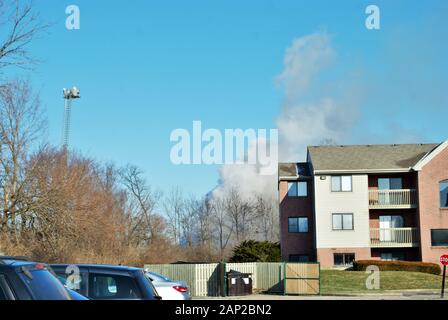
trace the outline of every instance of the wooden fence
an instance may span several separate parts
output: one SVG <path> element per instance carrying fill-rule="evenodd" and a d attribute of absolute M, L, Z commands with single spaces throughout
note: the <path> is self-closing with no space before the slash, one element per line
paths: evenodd
<path fill-rule="evenodd" d="M 225 284 L 224 278 L 225 272 L 232 270 L 252 274 L 252 283 L 254 292 L 284 293 L 285 277 L 285 266 L 290 264 L 280 263 L 229 263 L 223 264 L 214 263 L 210 264 L 179 264 L 145 265 L 145 269 L 151 271 L 160 273 L 174 280 L 178 280 L 185 281 L 189 287 L 193 296 L 219 296 L 226 293 L 222 290 Z"/>
<path fill-rule="evenodd" d="M 303 295 L 316 295 L 320 294 L 320 267 L 319 263 L 285 263 L 285 272 L 284 283 L 285 281 L 284 290 L 284 294 Z"/>

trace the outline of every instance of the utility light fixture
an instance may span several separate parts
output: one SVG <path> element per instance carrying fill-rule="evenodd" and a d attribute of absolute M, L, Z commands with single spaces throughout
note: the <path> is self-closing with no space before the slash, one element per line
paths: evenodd
<path fill-rule="evenodd" d="M 69 89 L 63 88 L 63 91 L 64 99 L 79 99 L 80 97 L 80 90 L 76 87 L 71 88 L 73 89 Z"/>
<path fill-rule="evenodd" d="M 70 124 L 71 104 L 71 100 L 80 98 L 80 90 L 76 87 L 74 87 L 70 89 L 63 88 L 63 94 L 65 102 L 64 107 L 64 119 L 63 128 L 62 143 L 63 147 L 67 152 L 69 141 Z"/>

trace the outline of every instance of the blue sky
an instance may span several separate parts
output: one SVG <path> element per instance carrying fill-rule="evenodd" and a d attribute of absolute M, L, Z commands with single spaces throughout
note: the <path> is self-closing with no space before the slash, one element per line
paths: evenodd
<path fill-rule="evenodd" d="M 191 128 L 193 120 L 201 120 L 204 128 L 274 128 L 282 105 L 283 93 L 274 80 L 282 71 L 285 51 L 296 38 L 316 32 L 328 32 L 336 54 L 335 63 L 316 82 L 311 96 L 320 96 L 319 81 L 326 84 L 349 80 L 362 85 L 363 91 L 357 123 L 351 131 L 351 138 L 339 143 L 357 143 L 429 141 L 441 141 L 447 138 L 448 100 L 446 94 L 448 79 L 448 30 L 443 19 L 448 11 L 447 1 L 228 1 L 161 1 L 133 0 L 126 3 L 102 0 L 78 0 L 68 1 L 40 0 L 35 2 L 44 19 L 55 22 L 48 34 L 32 44 L 32 53 L 43 61 L 29 76 L 40 93 L 49 121 L 47 141 L 59 145 L 61 138 L 63 109 L 62 88 L 76 85 L 81 89 L 82 99 L 75 102 L 72 116 L 71 147 L 97 159 L 122 165 L 128 163 L 136 164 L 144 170 L 149 183 L 165 191 L 175 185 L 182 186 L 187 193 L 204 194 L 215 186 L 219 177 L 216 166 L 173 166 L 170 161 L 170 132 L 177 128 Z M 374 3 L 381 8 L 381 30 L 369 31 L 364 26 L 366 5 Z M 65 27 L 65 8 L 72 3 L 81 9 L 81 30 L 68 31 Z"/>

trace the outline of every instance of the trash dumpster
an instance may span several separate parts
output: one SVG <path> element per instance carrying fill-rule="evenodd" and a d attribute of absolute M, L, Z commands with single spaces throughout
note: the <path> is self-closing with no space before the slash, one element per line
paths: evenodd
<path fill-rule="evenodd" d="M 227 279 L 227 292 L 228 296 L 239 296 L 248 295 L 252 294 L 252 273 L 242 273 L 234 270 L 230 270 L 226 275 Z"/>

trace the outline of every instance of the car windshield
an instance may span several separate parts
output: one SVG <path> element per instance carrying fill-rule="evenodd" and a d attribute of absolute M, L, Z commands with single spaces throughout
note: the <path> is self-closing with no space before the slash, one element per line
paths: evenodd
<path fill-rule="evenodd" d="M 152 281 L 167 282 L 171 282 L 173 281 L 169 278 L 161 274 L 154 272 L 146 272 L 147 277 L 149 277 Z"/>
<path fill-rule="evenodd" d="M 71 300 L 70 296 L 64 287 L 56 277 L 46 269 L 40 270 L 29 270 L 31 277 L 23 272 L 19 273 L 21 278 L 27 285 L 31 291 L 33 296 L 37 300 Z"/>

